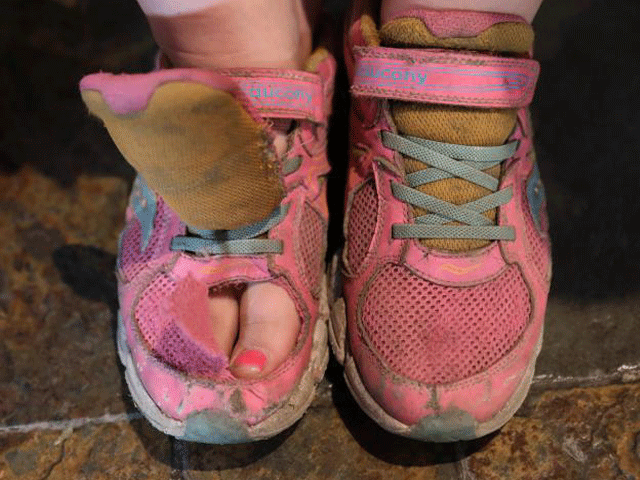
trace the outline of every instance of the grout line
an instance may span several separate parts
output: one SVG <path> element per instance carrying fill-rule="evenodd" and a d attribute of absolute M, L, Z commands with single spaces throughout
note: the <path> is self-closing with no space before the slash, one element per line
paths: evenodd
<path fill-rule="evenodd" d="M 459 467 L 458 474 L 460 480 L 476 480 L 476 476 L 470 469 L 468 461 L 468 457 L 459 460 L 458 463 Z"/>
<path fill-rule="evenodd" d="M 7 426 L 0 426 L 0 435 L 16 433 L 28 433 L 36 431 L 45 431 L 50 430 L 54 431 L 80 428 L 84 426 L 127 422 L 143 418 L 141 413 L 135 412 L 133 413 L 111 414 L 106 414 L 99 417 L 86 417 L 57 421 L 47 421 Z"/>
<path fill-rule="evenodd" d="M 580 377 L 576 376 L 566 376 L 547 374 L 542 374 L 533 376 L 532 387 L 552 387 L 565 388 L 585 386 L 600 386 L 616 382 L 628 383 L 636 381 L 640 378 L 640 365 L 622 365 L 615 370 L 609 373 L 599 372 L 595 372 L 589 375 Z"/>
<path fill-rule="evenodd" d="M 466 447 L 469 443 L 462 441 L 458 441 L 453 444 L 455 458 L 456 458 L 455 466 L 456 478 L 458 480 L 477 480 L 476 476 L 470 469 L 468 461 L 470 452 L 468 452 Z"/>

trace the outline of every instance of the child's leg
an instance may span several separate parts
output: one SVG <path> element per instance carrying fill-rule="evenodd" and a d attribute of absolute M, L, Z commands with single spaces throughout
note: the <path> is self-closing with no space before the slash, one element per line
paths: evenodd
<path fill-rule="evenodd" d="M 520 16 L 530 23 L 533 19 L 539 8 L 543 0 L 525 0 L 521 1 L 507 0 L 382 0 L 381 21 L 383 25 L 394 13 L 412 8 L 452 9 L 461 10 L 467 10 L 515 14 Z"/>
<path fill-rule="evenodd" d="M 268 0 L 257 2 L 250 0 L 138 0 L 147 17 L 159 47 L 175 67 L 218 68 L 251 67 L 287 68 L 300 69 L 311 52 L 311 28 L 306 11 L 311 9 L 310 1 L 305 4 L 300 0 Z M 240 377 L 260 378 L 274 370 L 288 355 L 296 342 L 300 325 L 300 319 L 290 295 L 282 288 L 269 283 L 249 284 L 241 295 L 232 289 L 220 291 L 210 299 L 211 331 L 221 349 L 229 355 L 233 373 Z"/>
<path fill-rule="evenodd" d="M 300 68 L 311 52 L 311 30 L 303 4 L 298 0 L 269 0 L 257 2 L 250 0 L 193 0 L 181 2 L 169 2 L 165 0 L 138 0 L 147 17 L 158 45 L 177 67 L 221 68 L 232 67 L 253 67 Z"/>

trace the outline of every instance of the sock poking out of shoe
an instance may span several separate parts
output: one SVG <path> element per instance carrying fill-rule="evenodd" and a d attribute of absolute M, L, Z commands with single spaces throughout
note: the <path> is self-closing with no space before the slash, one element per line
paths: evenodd
<path fill-rule="evenodd" d="M 398 15 L 378 31 L 382 46 L 401 48 L 430 48 L 475 51 L 503 56 L 527 56 L 533 44 L 533 29 L 523 20 L 513 15 L 502 15 L 503 21 L 495 23 L 496 14 L 450 11 L 411 11 Z M 496 146 L 504 144 L 516 125 L 517 109 L 485 109 L 395 101 L 391 105 L 391 112 L 399 133 L 447 143 L 477 146 Z M 460 178 L 449 178 L 417 187 L 419 191 L 458 205 L 473 201 L 489 194 L 489 190 Z M 489 243 L 485 240 L 465 239 L 421 239 L 422 243 L 427 247 L 457 252 L 483 247 Z M 406 173 L 412 173 L 425 168 L 424 164 L 409 158 L 405 158 Z M 501 166 L 498 165 L 485 171 L 498 179 L 501 173 Z M 497 212 L 493 209 L 484 213 L 488 218 L 495 222 Z M 425 215 L 425 210 L 414 207 L 414 216 Z"/>
<path fill-rule="evenodd" d="M 94 75 L 82 87 L 82 96 L 91 113 L 101 119 L 124 157 L 164 199 L 189 226 L 209 230 L 229 230 L 260 221 L 268 217 L 280 203 L 283 193 L 276 157 L 269 145 L 270 137 L 264 124 L 248 111 L 232 82 L 213 73 L 201 71 L 162 70 L 145 76 L 144 81 L 135 75 Z"/>

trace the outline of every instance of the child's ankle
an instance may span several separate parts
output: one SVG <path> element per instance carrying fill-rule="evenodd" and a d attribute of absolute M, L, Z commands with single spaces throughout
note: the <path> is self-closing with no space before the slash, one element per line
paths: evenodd
<path fill-rule="evenodd" d="M 299 0 L 269 0 L 261 3 L 250 0 L 223 0 L 203 9 L 182 14 L 162 15 L 147 11 L 149 22 L 157 43 L 175 67 L 219 68 L 254 67 L 301 69 L 311 52 L 311 29 Z"/>

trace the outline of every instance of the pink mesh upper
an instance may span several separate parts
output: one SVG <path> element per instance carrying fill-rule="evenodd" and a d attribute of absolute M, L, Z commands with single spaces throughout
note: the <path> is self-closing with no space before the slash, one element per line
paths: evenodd
<path fill-rule="evenodd" d="M 305 204 L 300 225 L 299 237 L 295 239 L 296 243 L 296 261 L 300 267 L 301 275 L 306 287 L 312 290 L 317 289 L 319 285 L 323 271 L 324 259 L 325 231 L 325 224 L 321 216 L 310 205 Z"/>
<path fill-rule="evenodd" d="M 207 377 L 214 377 L 225 366 L 224 357 L 209 354 L 191 339 L 178 325 L 171 303 L 178 285 L 164 274 L 159 274 L 143 292 L 135 308 L 134 318 L 137 322 L 141 335 L 147 346 L 153 354 L 167 364 L 186 373 Z"/>
<path fill-rule="evenodd" d="M 429 384 L 446 384 L 467 378 L 488 368 L 504 356 L 514 345 L 527 325 L 531 311 L 529 293 L 517 266 L 513 265 L 494 280 L 473 287 L 452 287 L 437 285 L 414 275 L 406 267 L 389 264 L 382 268 L 367 294 L 361 314 L 361 321 L 374 348 L 392 371 L 409 379 Z"/>
<path fill-rule="evenodd" d="M 159 357 L 167 364 L 179 370 L 189 374 L 203 377 L 214 378 L 226 365 L 224 357 L 207 355 L 203 349 L 185 335 L 183 331 L 175 324 L 171 323 L 162 333 L 161 339 L 153 353 Z"/>
<path fill-rule="evenodd" d="M 353 198 L 349 214 L 348 222 L 347 247 L 347 257 L 349 265 L 352 269 L 357 271 L 365 257 L 374 235 L 378 205 L 377 196 L 372 181 L 367 181 L 357 192 Z"/>
<path fill-rule="evenodd" d="M 177 287 L 176 283 L 164 274 L 158 274 L 156 277 L 143 292 L 135 307 L 134 317 L 137 322 L 140 332 L 144 341 L 152 350 L 157 345 L 169 323 L 172 323 L 175 319 L 168 315 L 169 306 L 169 302 L 173 294 Z"/>
<path fill-rule="evenodd" d="M 119 266 L 126 281 L 130 281 L 146 267 L 147 262 L 164 253 L 169 252 L 171 239 L 165 234 L 168 227 L 169 217 L 166 211 L 167 207 L 161 198 L 157 196 L 157 210 L 154 222 L 154 226 L 146 249 L 141 252 L 141 226 L 139 220 L 134 216 L 125 229 L 122 234 L 121 248 L 119 254 Z"/>

